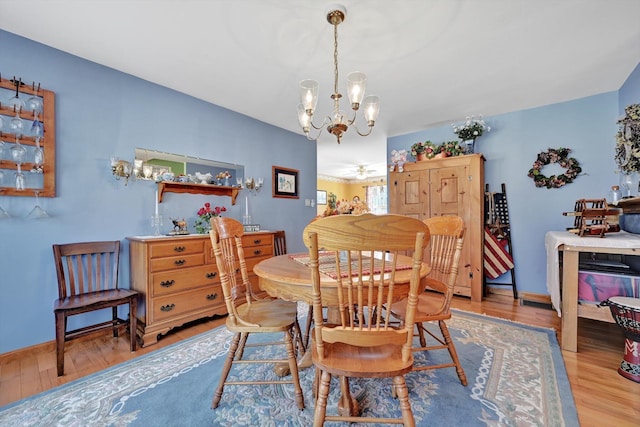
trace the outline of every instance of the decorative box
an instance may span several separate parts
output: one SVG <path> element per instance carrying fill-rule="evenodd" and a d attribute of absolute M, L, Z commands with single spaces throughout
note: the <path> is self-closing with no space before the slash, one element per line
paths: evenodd
<path fill-rule="evenodd" d="M 578 278 L 578 299 L 580 302 L 597 304 L 613 296 L 620 296 L 639 297 L 638 287 L 640 282 L 640 278 L 635 276 L 600 272 L 592 271 L 580 270 Z"/>

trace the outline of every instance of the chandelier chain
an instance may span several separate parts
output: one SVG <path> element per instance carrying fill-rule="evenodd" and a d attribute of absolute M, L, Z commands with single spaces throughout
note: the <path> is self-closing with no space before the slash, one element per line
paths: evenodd
<path fill-rule="evenodd" d="M 337 21 L 334 25 L 334 93 L 335 97 L 334 102 L 335 113 L 337 114 L 339 110 L 339 99 L 340 95 L 338 91 L 338 81 L 339 77 L 338 60 L 338 24 Z"/>

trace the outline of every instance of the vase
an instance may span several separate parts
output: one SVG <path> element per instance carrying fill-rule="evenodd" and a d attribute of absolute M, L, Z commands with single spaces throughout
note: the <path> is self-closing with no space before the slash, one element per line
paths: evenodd
<path fill-rule="evenodd" d="M 418 162 L 427 160 L 426 154 L 423 152 L 419 153 L 417 153 L 416 157 L 416 161 L 418 161 Z"/>
<path fill-rule="evenodd" d="M 638 172 L 622 173 L 620 179 L 620 187 L 623 198 L 636 197 L 639 195 L 640 178 L 640 174 Z"/>
<path fill-rule="evenodd" d="M 230 186 L 229 179 L 228 177 L 225 177 L 224 184 L 226 186 Z"/>
<path fill-rule="evenodd" d="M 462 145 L 464 152 L 464 154 L 473 154 L 474 152 L 474 147 L 475 139 L 469 139 L 471 140 L 466 140 L 462 141 L 461 145 Z"/>

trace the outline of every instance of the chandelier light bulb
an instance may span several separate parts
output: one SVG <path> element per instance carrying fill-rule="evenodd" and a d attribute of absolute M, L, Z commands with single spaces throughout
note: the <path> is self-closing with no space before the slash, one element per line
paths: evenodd
<path fill-rule="evenodd" d="M 300 88 L 301 102 L 308 115 L 312 116 L 317 104 L 318 96 L 318 81 L 307 79 L 309 80 L 303 80 L 300 84 Z"/>

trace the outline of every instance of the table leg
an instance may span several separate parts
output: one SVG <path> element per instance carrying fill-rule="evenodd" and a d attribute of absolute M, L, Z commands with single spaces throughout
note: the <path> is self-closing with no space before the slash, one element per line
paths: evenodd
<path fill-rule="evenodd" d="M 577 352 L 577 343 L 578 303 L 578 277 L 579 251 L 568 250 L 565 246 L 563 253 L 562 293 L 562 349 L 574 352 Z"/>

